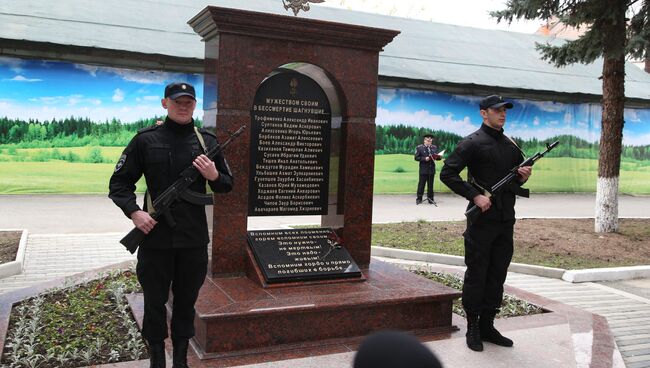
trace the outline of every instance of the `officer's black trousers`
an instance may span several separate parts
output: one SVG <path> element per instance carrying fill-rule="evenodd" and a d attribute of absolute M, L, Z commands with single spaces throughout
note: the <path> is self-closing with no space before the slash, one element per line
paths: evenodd
<path fill-rule="evenodd" d="M 166 303 L 169 295 L 170 285 L 173 295 L 173 300 L 171 326 L 172 339 L 176 340 L 192 338 L 195 334 L 194 323 L 195 310 L 194 305 L 207 273 L 208 256 L 206 247 L 179 249 L 152 249 L 140 248 L 138 252 L 137 276 L 143 290 L 144 302 L 143 337 L 151 343 L 157 343 L 162 341 L 168 336 L 167 323 Z"/>
<path fill-rule="evenodd" d="M 503 285 L 505 281 L 508 267 L 511 261 L 513 253 L 513 234 L 514 220 L 504 222 L 496 221 L 488 221 L 481 219 L 475 224 L 469 226 L 464 234 L 465 242 L 465 262 L 467 267 L 464 278 L 464 284 L 462 292 L 462 304 L 467 313 L 477 314 L 499 310 L 503 297 Z"/>
<path fill-rule="evenodd" d="M 435 174 L 420 174 L 417 189 L 417 199 L 422 199 L 424 192 L 425 183 L 427 186 L 427 198 L 434 199 L 433 183 Z"/>

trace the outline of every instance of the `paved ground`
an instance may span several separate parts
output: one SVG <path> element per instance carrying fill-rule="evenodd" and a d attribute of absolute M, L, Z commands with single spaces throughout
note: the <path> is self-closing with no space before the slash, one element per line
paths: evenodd
<path fill-rule="evenodd" d="M 597 283 L 584 283 L 576 284 L 568 283 L 558 279 L 553 279 L 509 273 L 506 284 L 594 313 L 601 315 L 607 319 L 627 368 L 635 368 L 650 367 L 650 299 L 645 298 Z M 650 291 L 650 280 L 643 280 L 645 292 Z"/>
<path fill-rule="evenodd" d="M 60 234 L 126 232 L 131 229 L 132 224 L 106 196 L 92 195 L 0 195 L 0 229 L 28 229 L 31 234 Z M 416 206 L 414 196 L 400 195 L 379 195 L 374 197 L 373 216 L 373 223 L 412 221 L 423 219 L 431 221 L 442 220 L 462 220 L 467 201 L 456 195 L 440 194 L 435 196 L 439 207 L 426 204 Z M 519 217 L 556 217 L 585 218 L 594 217 L 595 194 L 533 194 L 531 198 L 517 200 L 517 213 Z M 619 196 L 619 217 L 650 218 L 650 196 Z M 306 224 L 319 222 L 319 216 L 285 216 L 283 217 L 258 217 L 249 219 L 249 228 L 275 228 L 292 224 Z M 213 209 L 207 206 L 206 211 L 211 214 Z"/>
<path fill-rule="evenodd" d="M 0 280 L 0 293 L 60 277 L 135 258 L 122 248 L 118 241 L 133 225 L 105 196 L 40 196 L 0 196 L 0 229 L 28 229 L 29 235 L 23 274 Z M 617 282 L 572 284 L 559 280 L 510 273 L 507 282 L 512 285 L 604 316 L 608 319 L 628 368 L 650 367 L 650 279 Z M 457 196 L 437 195 L 438 207 L 427 205 L 415 206 L 413 196 L 375 196 L 372 222 L 394 222 L 419 220 L 450 220 L 461 219 L 466 202 Z M 517 209 L 519 217 L 593 217 L 595 196 L 591 195 L 554 194 L 550 195 L 535 195 L 530 199 L 519 200 Z M 291 217 L 262 217 L 249 219 L 249 229 L 278 228 L 292 224 L 318 223 L 318 216 L 295 216 Z M 619 217 L 649 217 L 650 197 L 621 196 L 619 200 Z M 462 341 L 454 343 L 462 349 Z"/>

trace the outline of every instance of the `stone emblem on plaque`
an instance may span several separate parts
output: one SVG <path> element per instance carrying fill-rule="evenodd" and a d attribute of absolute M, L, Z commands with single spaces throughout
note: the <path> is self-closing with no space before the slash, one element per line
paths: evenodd
<path fill-rule="evenodd" d="M 289 92 L 292 97 L 295 97 L 297 94 L 298 81 L 296 78 L 292 78 L 289 84 L 290 88 L 290 92 Z"/>
<path fill-rule="evenodd" d="M 283 0 L 283 5 L 286 11 L 287 10 L 291 9 L 296 17 L 300 10 L 306 11 L 310 11 L 310 7 L 309 3 L 321 3 L 326 0 Z"/>

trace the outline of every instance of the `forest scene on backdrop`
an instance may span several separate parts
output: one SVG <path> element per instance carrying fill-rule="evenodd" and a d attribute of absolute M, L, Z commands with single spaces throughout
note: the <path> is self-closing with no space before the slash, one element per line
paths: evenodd
<path fill-rule="evenodd" d="M 0 178 L 0 194 L 51 193 L 106 193 L 108 180 L 116 162 L 124 148 L 139 129 L 152 125 L 166 116 L 161 104 L 165 85 L 173 81 L 186 81 L 196 86 L 198 107 L 194 118 L 201 125 L 203 84 L 201 75 L 142 71 L 61 62 L 0 57 Z"/>
<path fill-rule="evenodd" d="M 430 91 L 380 88 L 378 93 L 376 125 L 376 169 L 375 186 L 395 189 L 395 193 L 404 192 L 413 192 L 416 179 L 406 184 L 403 177 L 417 177 L 417 163 L 413 161 L 414 148 L 422 142 L 422 136 L 428 132 L 434 135 L 433 143 L 448 155 L 462 138 L 479 128 L 482 122 L 478 107 L 481 96 L 466 96 Z M 572 104 L 507 98 L 514 103 L 514 108 L 507 111 L 505 133 L 514 139 L 528 156 L 544 150 L 547 144 L 559 139 L 561 144 L 535 165 L 534 173 L 527 185 L 535 192 L 595 192 L 597 179 L 599 141 L 601 125 L 601 107 L 597 104 Z M 650 109 L 626 109 L 621 168 L 620 192 L 630 194 L 650 194 Z M 449 191 L 438 183 L 436 191 Z"/>
<path fill-rule="evenodd" d="M 155 124 L 166 115 L 160 104 L 165 85 L 173 81 L 186 81 L 195 85 L 198 101 L 195 119 L 201 125 L 203 80 L 202 75 L 142 71 L 49 61 L 0 58 L 0 194 L 55 193 L 106 193 L 108 180 L 123 149 L 138 129 Z M 418 165 L 412 154 L 425 133 L 434 133 L 434 144 L 449 154 L 462 137 L 477 129 L 482 124 L 478 109 L 479 97 L 409 89 L 379 88 L 377 99 L 375 181 L 375 193 L 413 193 L 416 185 Z M 528 156 L 543 150 L 547 142 L 558 140 L 562 143 L 535 166 L 535 174 L 527 185 L 536 192 L 595 192 L 597 175 L 601 109 L 598 104 L 572 104 L 514 99 L 515 107 L 507 112 L 506 133 L 516 141 Z M 632 194 L 650 194 L 650 109 L 626 109 L 622 159 L 620 192 Z M 436 181 L 436 191 L 449 191 Z"/>

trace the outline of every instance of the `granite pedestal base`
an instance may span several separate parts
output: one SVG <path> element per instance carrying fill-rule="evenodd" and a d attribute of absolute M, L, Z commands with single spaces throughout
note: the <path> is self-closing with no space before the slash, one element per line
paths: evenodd
<path fill-rule="evenodd" d="M 392 329 L 431 333 L 443 333 L 453 331 L 452 320 L 452 301 L 460 296 L 459 292 L 383 262 L 373 260 L 368 268 L 362 270 L 366 282 L 356 282 L 264 288 L 247 277 L 207 278 L 202 288 L 196 307 L 194 346 L 202 359 L 252 354 L 313 346 L 323 346 L 348 338 L 363 336 L 377 330 Z"/>

